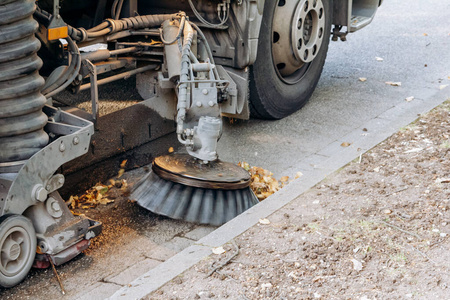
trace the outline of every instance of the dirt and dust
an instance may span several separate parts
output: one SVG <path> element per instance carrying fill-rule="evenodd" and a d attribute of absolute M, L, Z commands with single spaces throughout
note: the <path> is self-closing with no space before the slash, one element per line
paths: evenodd
<path fill-rule="evenodd" d="M 450 102 L 448 101 L 399 132 L 293 201 L 228 244 L 223 246 L 225 252 L 219 251 L 195 266 L 150 295 L 147 299 L 202 299 L 206 298 L 223 299 L 345 299 L 448 299 L 450 282 Z"/>

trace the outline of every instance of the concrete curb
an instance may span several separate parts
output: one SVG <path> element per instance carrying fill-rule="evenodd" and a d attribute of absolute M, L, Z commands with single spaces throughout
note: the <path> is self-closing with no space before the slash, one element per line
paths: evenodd
<path fill-rule="evenodd" d="M 444 89 L 431 94 L 426 100 L 416 99 L 411 102 L 403 102 L 391 108 L 350 133 L 338 138 L 316 154 L 324 159 L 309 170 L 305 171 L 301 179 L 293 182 L 265 200 L 217 229 L 197 242 L 133 281 L 128 286 L 122 287 L 108 299 L 141 299 L 182 273 L 211 254 L 211 248 L 220 246 L 235 238 L 257 223 L 260 218 L 265 218 L 290 202 L 334 172 L 340 169 L 396 132 L 402 127 L 407 125 L 417 119 L 419 115 L 429 111 L 445 101 L 450 97 L 450 92 Z M 350 143 L 350 146 L 345 148 L 340 145 L 344 142 Z"/>

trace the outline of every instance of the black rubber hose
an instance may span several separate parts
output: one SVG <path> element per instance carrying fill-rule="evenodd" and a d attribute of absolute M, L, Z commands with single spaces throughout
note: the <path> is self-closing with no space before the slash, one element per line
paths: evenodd
<path fill-rule="evenodd" d="M 70 68 L 70 71 L 67 72 L 67 77 L 66 81 L 55 89 L 45 94 L 45 97 L 48 98 L 53 96 L 59 93 L 65 89 L 66 87 L 70 85 L 77 76 L 81 67 L 81 55 L 77 46 L 72 40 L 71 38 L 67 38 L 68 43 L 69 47 L 73 53 L 71 54 L 72 58 L 71 64 L 68 69 Z"/>
<path fill-rule="evenodd" d="M 180 14 L 163 14 L 159 15 L 147 15 L 131 17 L 118 20 L 108 19 L 94 28 L 98 28 L 98 31 L 94 31 L 93 29 L 86 30 L 83 28 L 75 28 L 71 26 L 68 27 L 68 32 L 71 38 L 76 41 L 80 42 L 121 31 L 132 29 L 136 29 L 152 28 L 160 26 L 166 20 L 171 20 L 176 18 L 180 18 Z"/>

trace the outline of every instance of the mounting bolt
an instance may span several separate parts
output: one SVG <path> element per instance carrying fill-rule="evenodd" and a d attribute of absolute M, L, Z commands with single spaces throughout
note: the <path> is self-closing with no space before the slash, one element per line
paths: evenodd
<path fill-rule="evenodd" d="M 59 151 L 62 152 L 64 152 L 66 148 L 65 147 L 64 143 L 61 143 L 59 147 Z"/>
<path fill-rule="evenodd" d="M 52 202 L 51 206 L 52 210 L 56 211 L 54 212 L 58 212 L 62 209 L 61 208 L 58 202 Z"/>
<path fill-rule="evenodd" d="M 39 247 L 41 252 L 46 253 L 44 252 L 48 251 L 48 247 L 47 244 L 43 241 L 39 242 Z"/>
<path fill-rule="evenodd" d="M 36 200 L 42 202 L 46 200 L 48 195 L 47 191 L 42 185 L 38 184 L 39 185 L 35 185 L 33 189 L 33 195 L 35 199 Z"/>
<path fill-rule="evenodd" d="M 49 214 L 54 218 L 59 218 L 61 217 L 63 213 L 62 208 L 58 201 L 52 197 L 49 197 L 45 204 L 46 209 Z"/>
<path fill-rule="evenodd" d="M 199 107 L 203 106 L 202 105 L 202 104 L 199 100 L 197 103 L 196 101 L 196 106 Z"/>
<path fill-rule="evenodd" d="M 208 90 L 207 89 L 203 89 L 202 92 L 205 96 L 206 95 L 208 94 Z"/>
<path fill-rule="evenodd" d="M 212 101 L 209 101 L 208 103 L 210 107 L 212 107 L 216 104 Z"/>
<path fill-rule="evenodd" d="M 78 136 L 75 136 L 73 139 L 73 144 L 75 145 L 79 144 L 79 140 L 80 141 Z"/>

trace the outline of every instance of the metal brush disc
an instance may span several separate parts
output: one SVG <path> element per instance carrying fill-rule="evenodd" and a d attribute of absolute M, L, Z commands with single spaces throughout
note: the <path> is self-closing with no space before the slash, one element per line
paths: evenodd
<path fill-rule="evenodd" d="M 223 189 L 227 190 L 242 189 L 249 186 L 251 177 L 247 171 L 240 167 L 234 164 L 217 160 L 206 163 L 187 154 L 181 154 L 176 153 L 157 157 L 152 164 L 152 170 L 160 177 L 170 181 L 193 187 L 213 189 Z"/>

